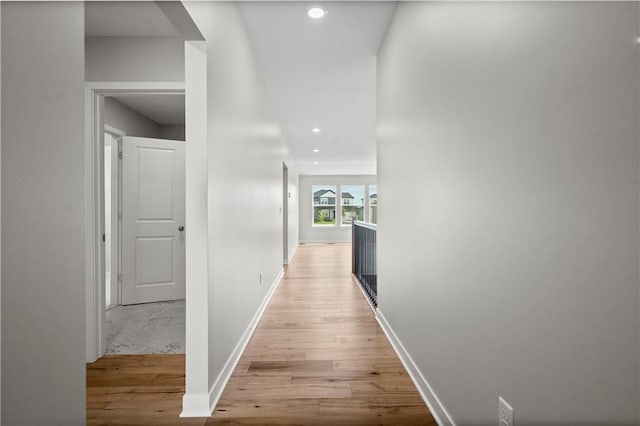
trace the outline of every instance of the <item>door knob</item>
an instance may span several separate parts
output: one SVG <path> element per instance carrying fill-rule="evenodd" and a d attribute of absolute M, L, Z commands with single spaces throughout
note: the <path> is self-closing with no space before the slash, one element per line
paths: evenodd
<path fill-rule="evenodd" d="M 178 228 L 179 231 L 182 232 L 183 232 L 185 228 L 183 227 L 185 226 L 180 225 Z"/>

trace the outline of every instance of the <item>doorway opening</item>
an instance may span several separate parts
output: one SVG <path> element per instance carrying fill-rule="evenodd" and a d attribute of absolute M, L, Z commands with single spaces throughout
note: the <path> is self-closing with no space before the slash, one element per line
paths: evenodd
<path fill-rule="evenodd" d="M 289 208 L 288 208 L 290 193 L 289 195 L 288 182 L 288 169 L 287 165 L 283 162 L 283 184 L 282 203 L 283 235 L 283 264 L 287 265 L 289 263 L 288 232 L 288 214 Z"/>
<path fill-rule="evenodd" d="M 93 187 L 92 208 L 92 264 L 94 283 L 88 290 L 88 335 L 87 360 L 91 362 L 105 354 L 185 353 L 185 268 L 184 133 L 184 85 L 180 83 L 169 87 L 130 88 L 126 87 L 87 88 L 92 101 L 91 146 Z"/>
<path fill-rule="evenodd" d="M 105 95 L 104 104 L 103 206 L 104 218 L 102 222 L 104 249 L 104 269 L 106 354 L 129 355 L 134 354 L 185 353 L 185 257 L 184 94 Z"/>

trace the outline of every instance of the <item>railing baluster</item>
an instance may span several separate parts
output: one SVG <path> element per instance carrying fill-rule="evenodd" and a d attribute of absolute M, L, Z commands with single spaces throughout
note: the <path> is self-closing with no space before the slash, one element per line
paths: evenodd
<path fill-rule="evenodd" d="M 377 306 L 377 282 L 376 249 L 376 225 L 367 223 L 354 221 L 353 225 L 352 240 L 352 272 L 357 279 L 374 306 Z"/>

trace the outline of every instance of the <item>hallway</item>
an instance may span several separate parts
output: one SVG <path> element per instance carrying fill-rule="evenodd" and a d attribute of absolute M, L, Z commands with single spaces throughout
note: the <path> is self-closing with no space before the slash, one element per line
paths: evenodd
<path fill-rule="evenodd" d="M 378 324 L 360 291 L 351 278 L 351 244 L 323 244 L 319 245 L 301 245 L 263 316 L 210 419 L 177 419 L 184 380 L 162 370 L 162 362 L 168 362 L 178 369 L 183 365 L 179 358 L 157 356 L 144 360 L 139 357 L 106 357 L 89 366 L 87 371 L 89 424 L 175 424 L 254 424 L 369 425 L 436 424 Z M 126 383 L 118 383 L 122 364 L 126 365 Z"/>

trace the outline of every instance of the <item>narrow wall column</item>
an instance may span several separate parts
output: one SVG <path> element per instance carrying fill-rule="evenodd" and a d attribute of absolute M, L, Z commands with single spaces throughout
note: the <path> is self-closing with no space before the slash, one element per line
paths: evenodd
<path fill-rule="evenodd" d="M 185 46 L 185 57 L 186 63 L 185 74 L 186 118 L 186 231 L 187 235 L 186 244 L 186 355 L 186 391 L 183 401 L 183 409 L 182 416 L 208 416 L 211 411 L 209 396 L 210 387 L 208 369 L 209 348 L 208 307 L 208 206 L 207 117 L 207 63 L 206 42 L 187 42 Z"/>

